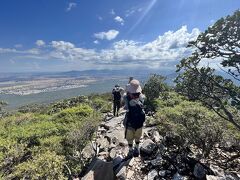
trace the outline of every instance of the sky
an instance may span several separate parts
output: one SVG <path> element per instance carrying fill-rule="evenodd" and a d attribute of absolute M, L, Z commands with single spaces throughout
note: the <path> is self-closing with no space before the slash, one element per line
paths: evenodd
<path fill-rule="evenodd" d="M 174 70 L 176 65 L 183 58 L 191 54 L 192 50 L 186 48 L 188 41 L 195 40 L 197 36 L 220 18 L 231 14 L 238 9 L 240 9 L 240 0 L 36 0 L 0 0 L 0 72 L 49 72 L 96 69 L 109 69 L 113 70 L 130 69 L 165 69 Z"/>

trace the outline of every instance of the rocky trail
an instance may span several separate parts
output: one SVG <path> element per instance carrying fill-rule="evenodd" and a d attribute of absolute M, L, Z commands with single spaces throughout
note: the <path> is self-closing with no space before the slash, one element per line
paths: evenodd
<path fill-rule="evenodd" d="M 196 158 L 195 154 L 188 148 L 184 148 L 179 136 L 170 133 L 163 137 L 159 135 L 156 127 L 144 127 L 142 138 L 140 144 L 140 152 L 141 156 L 130 159 L 126 159 L 128 151 L 127 141 L 124 138 L 124 128 L 122 124 L 125 114 L 124 112 L 121 112 L 119 117 L 114 117 L 110 114 L 106 115 L 105 121 L 100 124 L 96 133 L 96 138 L 89 144 L 85 147 L 82 153 L 83 158 L 87 160 L 91 160 L 84 175 L 81 179 L 84 180 L 111 180 L 115 179 L 122 180 L 155 180 L 159 179 L 166 180 L 170 179 L 177 180 L 193 179 L 222 180 L 239 180 L 240 178 L 239 172 L 226 172 L 218 166 L 211 164 L 207 165 Z"/>

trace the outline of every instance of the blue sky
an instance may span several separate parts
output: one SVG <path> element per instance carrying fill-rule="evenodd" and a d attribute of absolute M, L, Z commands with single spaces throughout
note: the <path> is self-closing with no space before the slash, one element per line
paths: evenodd
<path fill-rule="evenodd" d="M 190 54 L 191 50 L 185 48 L 188 41 L 196 38 L 201 31 L 203 31 L 221 17 L 231 14 L 236 10 L 240 8 L 240 0 L 40 0 L 36 1 L 32 0 L 0 0 L 0 72 L 18 72 L 61 71 L 95 69 L 112 69 L 139 68 L 144 67 L 158 69 L 173 69 L 180 59 Z"/>

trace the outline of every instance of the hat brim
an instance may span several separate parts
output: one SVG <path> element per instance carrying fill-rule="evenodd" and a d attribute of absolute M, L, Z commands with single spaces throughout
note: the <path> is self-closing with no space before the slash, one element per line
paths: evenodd
<path fill-rule="evenodd" d="M 141 93 L 142 92 L 142 88 L 140 86 L 136 87 L 130 85 L 130 86 L 127 87 L 127 91 L 130 93 Z"/>

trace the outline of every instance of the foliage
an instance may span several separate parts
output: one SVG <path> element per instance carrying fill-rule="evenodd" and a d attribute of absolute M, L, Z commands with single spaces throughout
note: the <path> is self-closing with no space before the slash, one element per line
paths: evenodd
<path fill-rule="evenodd" d="M 104 113 L 110 112 L 112 110 L 112 106 L 111 102 L 104 100 L 103 99 L 99 97 L 96 97 L 92 99 L 92 105 L 96 110 L 101 112 Z"/>
<path fill-rule="evenodd" d="M 95 130 L 99 123 L 101 118 L 100 114 L 93 109 L 96 107 L 91 107 L 91 103 L 82 99 L 77 97 L 75 100 L 78 102 L 68 101 L 61 101 L 59 106 L 50 105 L 45 107 L 44 111 L 33 109 L 33 113 L 30 108 L 26 111 L 18 112 L 12 115 L 2 118 L 0 122 L 0 178 L 5 179 L 65 179 L 72 173 L 76 174 L 80 172 L 84 161 L 80 156 L 75 156 L 79 153 L 81 154 L 82 149 L 91 139 Z M 52 112 L 53 108 L 58 107 Z M 63 102 L 68 103 L 65 106 Z M 102 102 L 101 98 L 98 100 Z"/>
<path fill-rule="evenodd" d="M 230 75 L 239 80 L 240 74 L 240 42 L 239 44 L 240 36 L 240 10 L 237 10 L 232 16 L 228 15 L 227 17 L 219 19 L 214 25 L 209 27 L 204 33 L 200 34 L 197 40 L 189 43 L 189 47 L 196 47 L 199 51 L 197 55 L 199 59 L 206 58 L 211 58 L 213 59 L 217 57 L 222 57 L 223 59 L 221 63 L 223 67 L 227 68 Z"/>
<path fill-rule="evenodd" d="M 66 179 L 68 178 L 64 178 L 63 170 L 65 162 L 65 160 L 64 156 L 57 155 L 55 152 L 49 151 L 45 151 L 47 152 L 38 152 L 35 156 L 34 154 L 33 158 L 18 165 L 14 168 L 14 173 L 10 174 L 9 177 L 12 178 L 32 179 Z"/>
<path fill-rule="evenodd" d="M 87 104 L 89 102 L 88 97 L 84 96 L 79 96 L 72 98 L 63 100 L 55 103 L 51 104 L 47 113 L 49 114 L 53 114 L 59 112 L 64 109 L 68 108 L 75 107 L 81 104 Z"/>
<path fill-rule="evenodd" d="M 200 63 L 208 58 L 209 60 L 221 57 L 221 65 L 229 70 L 226 71 L 237 81 L 239 81 L 239 62 L 240 54 L 239 49 L 240 35 L 240 11 L 236 11 L 232 16 L 228 16 L 219 20 L 212 26 L 207 29 L 204 33 L 200 34 L 197 40 L 189 43 L 189 47 L 194 47 L 198 49 L 189 57 L 182 59 L 178 67 L 178 71 L 183 71 L 183 73 L 176 78 L 178 92 L 188 97 L 192 100 L 199 100 L 218 114 L 222 118 L 234 124 L 240 130 L 239 113 L 240 115 L 240 87 L 231 80 L 215 74 L 215 70 L 209 67 L 200 67 Z"/>
<path fill-rule="evenodd" d="M 83 160 L 82 155 L 82 151 L 89 141 L 93 136 L 96 129 L 99 124 L 98 121 L 94 121 L 90 119 L 88 119 L 88 121 L 83 122 L 85 123 L 77 124 L 76 127 L 70 131 L 69 131 L 67 135 L 62 142 L 64 145 L 64 152 L 66 156 L 68 161 L 69 167 L 71 167 L 71 171 L 73 175 L 77 175 L 82 167 L 84 167 L 85 163 Z"/>
<path fill-rule="evenodd" d="M 223 125 L 221 120 L 219 120 L 218 116 L 211 112 L 206 108 L 201 105 L 200 103 L 187 101 L 188 100 L 183 100 L 178 104 L 174 106 L 171 105 L 160 108 L 157 113 L 157 118 L 160 123 L 159 129 L 161 133 L 174 132 L 181 136 L 182 139 L 186 140 L 187 145 L 194 145 L 202 150 L 202 155 L 206 157 L 210 152 L 213 148 L 215 144 L 219 143 L 221 141 L 222 137 L 223 130 L 222 129 Z"/>
<path fill-rule="evenodd" d="M 0 118 L 4 117 L 7 113 L 3 110 L 3 107 L 7 105 L 7 102 L 4 101 L 0 101 Z"/>
<path fill-rule="evenodd" d="M 143 91 L 146 96 L 146 101 L 145 103 L 147 107 L 147 110 L 154 111 L 156 106 L 155 100 L 161 95 L 164 96 L 165 93 L 168 89 L 167 85 L 163 82 L 167 79 L 166 78 L 160 75 L 154 74 L 150 76 L 150 77 L 147 81 L 144 86 Z"/>

